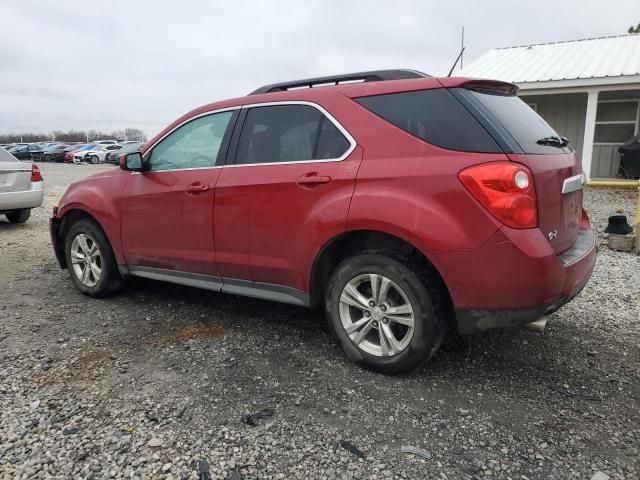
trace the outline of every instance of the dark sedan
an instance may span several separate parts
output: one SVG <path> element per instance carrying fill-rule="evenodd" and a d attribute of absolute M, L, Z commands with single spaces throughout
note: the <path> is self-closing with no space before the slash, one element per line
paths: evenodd
<path fill-rule="evenodd" d="M 68 145 L 64 144 L 56 144 L 58 145 L 53 145 L 46 148 L 42 153 L 40 157 L 41 161 L 45 162 L 48 161 L 60 161 L 60 162 L 64 160 L 64 152 Z"/>
<path fill-rule="evenodd" d="M 129 143 L 125 145 L 120 149 L 115 151 L 111 151 L 107 153 L 105 159 L 105 163 L 119 164 L 120 155 L 139 151 L 143 144 L 144 143 Z"/>
<path fill-rule="evenodd" d="M 12 148 L 9 151 L 14 157 L 20 160 L 28 160 L 32 158 L 32 154 L 37 154 L 42 153 L 43 149 L 41 145 L 31 144 L 26 145 L 19 145 Z"/>

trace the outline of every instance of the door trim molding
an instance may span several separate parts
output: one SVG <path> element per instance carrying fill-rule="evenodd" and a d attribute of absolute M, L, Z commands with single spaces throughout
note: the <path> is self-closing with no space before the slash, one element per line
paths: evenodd
<path fill-rule="evenodd" d="M 222 285 L 222 277 L 184 272 L 179 272 L 168 269 L 140 266 L 133 266 L 129 268 L 129 274 L 133 276 L 174 283 L 215 291 L 221 291 Z"/>
<path fill-rule="evenodd" d="M 192 273 L 159 268 L 140 266 L 130 266 L 128 270 L 129 275 L 144 278 L 199 288 L 217 292 L 243 296 L 307 307 L 311 305 L 309 293 L 287 286 L 239 279 L 227 278 L 218 276 Z"/>

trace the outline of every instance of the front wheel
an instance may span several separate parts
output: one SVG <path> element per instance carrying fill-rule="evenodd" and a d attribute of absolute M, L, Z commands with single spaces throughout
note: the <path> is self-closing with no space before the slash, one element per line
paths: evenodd
<path fill-rule="evenodd" d="M 364 368 L 387 374 L 397 374 L 413 369 L 432 357 L 439 347 L 446 332 L 446 317 L 441 309 L 442 301 L 440 292 L 434 278 L 426 270 L 413 268 L 409 260 L 386 251 L 374 251 L 361 254 L 344 260 L 333 273 L 326 296 L 326 308 L 330 326 L 348 357 Z"/>
<path fill-rule="evenodd" d="M 89 160 L 91 164 L 97 164 L 99 163 L 99 159 L 98 156 L 92 155 L 94 156 L 89 157 Z"/>
<path fill-rule="evenodd" d="M 119 272 L 115 258 L 108 240 L 102 230 L 94 221 L 87 219 L 77 221 L 71 226 L 65 238 L 65 253 L 67 266 L 76 287 L 82 292 L 90 296 L 99 297 L 111 294 L 123 286 L 124 281 Z"/>

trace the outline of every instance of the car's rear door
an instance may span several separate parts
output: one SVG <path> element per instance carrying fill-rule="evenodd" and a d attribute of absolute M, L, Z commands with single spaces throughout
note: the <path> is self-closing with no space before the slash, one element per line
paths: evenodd
<path fill-rule="evenodd" d="M 145 172 L 133 173 L 127 184 L 121 205 L 122 239 L 126 261 L 131 269 L 139 274 L 148 273 L 153 269 L 168 270 L 167 274 L 178 272 L 217 275 L 214 259 L 214 188 L 221 169 L 216 163 L 225 155 L 227 139 L 237 114 L 234 110 L 228 110 L 194 118 L 175 129 L 145 153 Z"/>
<path fill-rule="evenodd" d="M 215 222 L 216 263 L 222 275 L 227 278 L 250 280 L 263 284 L 282 285 L 304 291 L 308 288 L 306 266 L 310 253 L 319 249 L 318 242 L 344 231 L 350 202 L 362 153 L 348 133 L 325 111 L 316 105 L 292 102 L 288 104 L 261 105 L 245 107 L 241 116 L 242 128 L 232 162 L 223 169 L 216 187 Z"/>

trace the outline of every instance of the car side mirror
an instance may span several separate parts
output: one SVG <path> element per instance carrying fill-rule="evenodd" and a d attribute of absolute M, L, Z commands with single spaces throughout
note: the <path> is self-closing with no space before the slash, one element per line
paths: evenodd
<path fill-rule="evenodd" d="M 142 156 L 140 152 L 133 152 L 135 153 L 121 154 L 119 157 L 119 162 L 120 168 L 127 171 L 142 172 L 143 170 L 143 163 Z"/>

